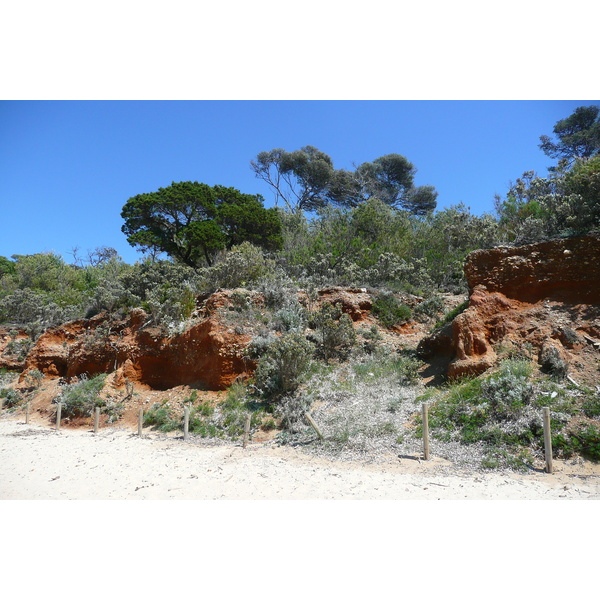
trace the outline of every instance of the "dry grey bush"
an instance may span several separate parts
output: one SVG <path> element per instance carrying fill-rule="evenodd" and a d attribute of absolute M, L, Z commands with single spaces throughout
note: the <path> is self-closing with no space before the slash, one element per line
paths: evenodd
<path fill-rule="evenodd" d="M 422 404 L 420 397 L 424 390 L 422 384 L 402 385 L 402 375 L 390 367 L 391 361 L 386 365 L 376 360 L 365 362 L 353 361 L 313 376 L 310 381 L 299 390 L 295 399 L 289 398 L 282 407 L 293 426 L 279 436 L 280 442 L 298 446 L 304 451 L 321 457 L 352 461 L 357 460 L 377 462 L 404 457 L 420 458 L 424 444 L 415 431 Z M 482 443 L 465 445 L 453 440 L 444 441 L 430 437 L 430 455 L 451 461 L 450 471 L 459 468 L 480 470 L 482 460 L 486 453 Z M 324 436 L 325 440 L 319 441 L 314 431 L 302 418 L 302 413 L 307 407 Z"/>

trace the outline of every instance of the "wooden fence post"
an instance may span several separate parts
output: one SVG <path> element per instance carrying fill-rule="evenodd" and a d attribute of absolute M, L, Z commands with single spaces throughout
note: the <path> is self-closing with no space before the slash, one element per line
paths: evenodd
<path fill-rule="evenodd" d="M 60 428 L 61 417 L 62 407 L 62 403 L 60 402 L 58 403 L 57 404 L 56 423 L 56 430 L 58 431 Z"/>
<path fill-rule="evenodd" d="M 313 429 L 314 429 L 318 436 L 320 440 L 323 440 L 323 436 L 317 425 L 311 416 L 308 412 L 305 412 L 304 415 L 306 419 Z"/>
<path fill-rule="evenodd" d="M 422 418 L 423 440 L 423 450 L 424 460 L 429 460 L 429 436 L 428 413 L 428 404 L 424 403 L 422 406 Z"/>
<path fill-rule="evenodd" d="M 190 408 L 187 404 L 184 408 L 184 435 L 183 437 L 185 442 L 188 438 L 189 430 L 189 426 Z"/>
<path fill-rule="evenodd" d="M 26 424 L 30 423 L 29 422 L 30 404 L 29 400 L 26 404 L 25 421 Z"/>
<path fill-rule="evenodd" d="M 245 419 L 244 430 L 243 444 L 243 448 L 246 448 L 248 442 L 251 420 L 251 416 L 248 412 Z"/>
<path fill-rule="evenodd" d="M 142 435 L 143 421 L 143 407 L 140 407 L 139 411 L 138 422 L 138 434 L 141 438 Z"/>
<path fill-rule="evenodd" d="M 100 407 L 96 406 L 94 412 L 94 434 L 97 434 L 99 426 Z"/>
<path fill-rule="evenodd" d="M 549 407 L 543 407 L 543 417 L 544 439 L 545 452 L 546 466 L 546 473 L 553 473 L 552 454 L 551 429 L 550 415 L 550 411 Z"/>

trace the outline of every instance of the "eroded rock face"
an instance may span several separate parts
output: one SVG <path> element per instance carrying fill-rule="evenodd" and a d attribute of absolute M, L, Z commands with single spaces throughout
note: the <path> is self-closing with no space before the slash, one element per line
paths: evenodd
<path fill-rule="evenodd" d="M 422 340 L 419 346 L 419 353 L 426 358 L 436 352 L 450 356 L 447 374 L 451 378 L 467 375 L 478 375 L 498 362 L 498 351 L 530 354 L 542 364 L 550 346 L 565 363 L 574 362 L 573 353 L 586 345 L 585 333 L 596 329 L 600 314 L 600 238 L 584 237 L 536 244 L 515 248 L 502 248 L 475 251 L 467 257 L 465 272 L 470 290 L 469 307 L 444 329 Z"/>
<path fill-rule="evenodd" d="M 50 329 L 41 336 L 27 358 L 25 370 L 36 369 L 49 376 L 70 378 L 84 374 L 89 375 L 117 371 L 117 380 L 127 380 L 143 383 L 157 389 L 165 389 L 179 385 L 196 385 L 215 390 L 226 389 L 238 377 L 253 366 L 245 360 L 243 352 L 250 338 L 225 327 L 213 314 L 180 334 L 169 337 L 158 327 L 143 327 L 149 317 L 140 309 L 135 309 L 125 320 L 117 322 L 108 321 L 104 315 L 92 319 L 76 321 Z"/>
<path fill-rule="evenodd" d="M 252 340 L 253 330 L 257 324 L 256 316 L 244 317 L 245 311 L 250 308 L 256 313 L 266 312 L 264 296 L 255 291 L 239 289 L 235 290 L 219 290 L 212 294 L 198 297 L 194 324 L 180 334 L 168 336 L 162 328 L 149 325 L 149 316 L 141 309 L 132 310 L 127 318 L 120 321 L 109 320 L 106 315 L 71 322 L 47 330 L 38 340 L 28 355 L 22 380 L 28 370 L 38 369 L 47 376 L 71 379 L 85 374 L 91 376 L 101 373 L 115 373 L 114 381 L 120 386 L 127 380 L 144 384 L 156 389 L 166 389 L 183 385 L 192 385 L 214 390 L 226 390 L 238 377 L 244 378 L 252 374 L 257 365 L 245 356 L 245 349 Z M 337 304 L 357 324 L 368 318 L 372 307 L 372 299 L 365 289 L 336 287 L 320 290 L 312 301 L 305 292 L 299 292 L 298 299 L 308 310 L 316 310 L 326 302 Z M 408 324 L 394 330 L 397 335 L 414 334 L 414 324 Z M 415 304 L 419 299 L 415 297 L 408 300 Z"/>
<path fill-rule="evenodd" d="M 360 288 L 349 288 L 334 287 L 322 289 L 318 291 L 319 301 L 319 305 L 327 303 L 334 305 L 339 305 L 343 313 L 348 314 L 351 319 L 355 322 L 363 320 L 370 312 L 372 308 L 372 300 L 366 289 Z"/>
<path fill-rule="evenodd" d="M 532 303 L 545 299 L 574 303 L 600 304 L 600 238 L 589 236 L 550 241 L 519 247 L 501 247 L 489 250 L 478 250 L 471 253 L 467 258 L 465 265 L 465 275 L 471 292 L 477 286 L 485 286 L 488 292 L 499 292 L 510 298 Z"/>
<path fill-rule="evenodd" d="M 29 336 L 21 329 L 12 329 L 4 326 L 0 326 L 0 369 L 4 369 L 20 371 L 24 368 L 26 355 L 31 343 Z"/>

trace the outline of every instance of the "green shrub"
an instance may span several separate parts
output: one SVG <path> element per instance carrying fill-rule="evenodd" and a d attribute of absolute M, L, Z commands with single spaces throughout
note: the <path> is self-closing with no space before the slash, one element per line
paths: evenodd
<path fill-rule="evenodd" d="M 415 307 L 413 311 L 416 317 L 436 318 L 444 309 L 444 304 L 442 298 L 437 294 L 433 294 Z"/>
<path fill-rule="evenodd" d="M 568 369 L 568 364 L 561 358 L 559 350 L 555 346 L 550 346 L 543 349 L 539 356 L 540 367 L 541 371 L 551 375 L 554 379 L 561 380 L 567 377 Z"/>
<path fill-rule="evenodd" d="M 590 418 L 600 418 L 600 394 L 594 393 L 590 391 L 586 391 L 584 399 L 582 405 L 582 409 L 585 415 Z"/>
<path fill-rule="evenodd" d="M 438 329 L 442 327 L 448 323 L 452 322 L 456 317 L 467 309 L 469 305 L 469 301 L 467 300 L 446 313 L 441 321 L 436 322 L 433 329 Z"/>
<path fill-rule="evenodd" d="M 564 431 L 555 431 L 553 426 L 552 441 L 553 455 L 567 458 L 575 454 L 579 454 L 587 457 L 593 460 L 600 460 L 600 425 L 594 422 L 580 422 L 571 429 Z"/>
<path fill-rule="evenodd" d="M 268 348 L 259 360 L 254 377 L 254 385 L 261 394 L 268 398 L 274 398 L 294 392 L 300 384 L 303 376 L 309 366 L 313 353 L 313 345 L 299 334 L 290 333 L 277 338 Z"/>
<path fill-rule="evenodd" d="M 306 323 L 306 311 L 298 301 L 294 297 L 284 306 L 274 313 L 272 325 L 275 330 L 282 332 L 301 332 L 304 330 Z"/>
<path fill-rule="evenodd" d="M 96 406 L 106 407 L 106 401 L 100 399 L 100 393 L 105 385 L 106 374 L 102 374 L 95 377 L 89 378 L 84 375 L 81 376 L 80 381 L 68 385 L 64 387 L 60 395 L 53 399 L 54 403 L 62 402 L 62 413 L 63 417 L 87 417 L 91 416 Z"/>
<path fill-rule="evenodd" d="M 447 392 L 432 407 L 430 413 L 430 425 L 432 429 L 440 429 L 438 433 L 442 438 L 449 439 L 455 434 L 462 443 L 468 444 L 483 441 L 497 446 L 508 445 L 528 444 L 535 438 L 540 438 L 541 432 L 539 420 L 527 420 L 519 424 L 519 419 L 525 408 L 532 403 L 534 392 L 533 387 L 529 380 L 532 372 L 532 366 L 524 361 L 509 361 L 503 363 L 498 373 L 484 378 L 475 378 L 450 385 Z"/>
<path fill-rule="evenodd" d="M 594 460 L 600 460 L 600 426 L 596 423 L 582 423 L 574 430 L 570 432 L 570 438 L 577 441 L 577 450 L 582 454 Z"/>
<path fill-rule="evenodd" d="M 238 439 L 243 435 L 246 418 L 249 413 L 251 417 L 250 422 L 251 431 L 259 426 L 265 413 L 265 406 L 252 400 L 249 396 L 249 391 L 245 384 L 236 381 L 228 390 L 226 400 L 214 406 L 207 403 L 202 403 L 191 410 L 190 414 L 189 431 L 206 438 L 217 438 Z"/>
<path fill-rule="evenodd" d="M 33 390 L 37 390 L 40 386 L 44 378 L 43 373 L 37 369 L 34 369 L 27 372 L 25 376 L 25 381 Z"/>
<path fill-rule="evenodd" d="M 362 345 L 362 350 L 368 354 L 372 354 L 376 352 L 379 347 L 380 343 L 383 339 L 383 337 L 380 332 L 376 325 L 372 325 L 370 329 L 363 328 L 359 328 L 356 332 L 364 338 Z"/>
<path fill-rule="evenodd" d="M 245 286 L 267 276 L 275 270 L 275 262 L 265 257 L 263 250 L 249 242 L 243 242 L 242 244 L 232 247 L 230 251 L 225 254 L 222 260 L 213 266 L 202 270 L 205 278 L 204 285 L 212 290 L 219 288 L 236 288 Z"/>
<path fill-rule="evenodd" d="M 352 349 L 356 346 L 357 340 L 352 321 L 348 315 L 343 314 L 339 305 L 332 305 L 329 303 L 324 303 L 319 310 L 312 314 L 309 319 L 309 324 L 311 328 L 315 330 L 317 347 L 321 356 L 327 360 L 334 358 L 344 359 L 348 357 Z"/>
<path fill-rule="evenodd" d="M 408 306 L 401 304 L 399 300 L 391 293 L 384 293 L 377 297 L 373 304 L 372 311 L 384 326 L 391 328 L 410 319 L 412 315 L 412 311 Z"/>
<path fill-rule="evenodd" d="M 297 287 L 289 277 L 282 270 L 276 270 L 260 278 L 256 285 L 257 291 L 263 296 L 266 306 L 271 309 L 276 310 L 284 307 L 288 305 L 291 298 L 297 298 Z"/>
<path fill-rule="evenodd" d="M 13 408 L 17 406 L 22 402 L 23 398 L 21 394 L 17 390 L 9 388 L 0 389 L 0 398 L 4 398 L 4 406 L 7 408 Z"/>
<path fill-rule="evenodd" d="M 181 419 L 174 418 L 171 408 L 165 404 L 156 403 L 146 412 L 144 414 L 144 426 L 153 427 L 157 430 L 163 432 L 169 432 L 181 428 Z"/>
<path fill-rule="evenodd" d="M 534 392 L 533 387 L 529 380 L 533 370 L 529 362 L 517 360 L 508 360 L 503 363 L 500 371 L 496 374 L 484 379 L 481 384 L 481 393 L 483 398 L 488 401 L 491 411 L 492 418 L 499 420 L 507 420 L 516 417 L 523 408 L 531 402 Z"/>
<path fill-rule="evenodd" d="M 273 342 L 277 339 L 276 335 L 269 331 L 262 330 L 255 336 L 245 350 L 245 355 L 252 360 L 256 360 L 265 354 Z"/>

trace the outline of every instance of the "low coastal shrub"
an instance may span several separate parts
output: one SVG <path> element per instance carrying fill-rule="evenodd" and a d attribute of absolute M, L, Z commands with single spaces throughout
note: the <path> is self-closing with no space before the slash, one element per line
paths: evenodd
<path fill-rule="evenodd" d="M 17 390 L 9 388 L 0 389 L 0 396 L 3 400 L 3 404 L 5 408 L 14 408 L 20 404 L 23 400 L 22 396 Z"/>
<path fill-rule="evenodd" d="M 276 399 L 281 396 L 293 393 L 298 387 L 312 359 L 314 348 L 312 344 L 301 335 L 296 333 L 288 333 L 274 340 L 260 358 L 254 376 L 254 386 L 262 396 L 268 399 Z"/>
<path fill-rule="evenodd" d="M 391 293 L 381 293 L 373 303 L 372 311 L 386 328 L 391 328 L 410 319 L 412 315 L 412 310 L 407 306 L 403 304 Z"/>
<path fill-rule="evenodd" d="M 100 398 L 100 394 L 104 387 L 106 378 L 106 374 L 103 374 L 90 378 L 82 374 L 79 381 L 65 386 L 62 391 L 53 401 L 55 403 L 62 402 L 62 417 L 87 417 L 91 416 L 96 406 L 103 408 L 107 407 L 106 401 Z"/>
<path fill-rule="evenodd" d="M 333 305 L 329 303 L 324 303 L 319 310 L 312 314 L 309 319 L 308 324 L 315 332 L 313 336 L 317 346 L 317 350 L 319 355 L 326 360 L 337 358 L 343 360 L 347 358 L 352 350 L 357 344 L 357 337 L 353 327 L 351 319 L 348 315 L 343 313 L 339 305 Z"/>
<path fill-rule="evenodd" d="M 434 329 L 438 329 L 451 322 L 460 314 L 468 308 L 469 304 L 468 300 L 467 300 L 446 313 L 443 318 L 434 325 Z"/>
<path fill-rule="evenodd" d="M 146 427 L 152 427 L 157 430 L 163 432 L 168 432 L 176 430 L 180 428 L 180 420 L 174 417 L 174 414 L 171 408 L 165 403 L 154 403 L 144 415 L 143 425 Z"/>

